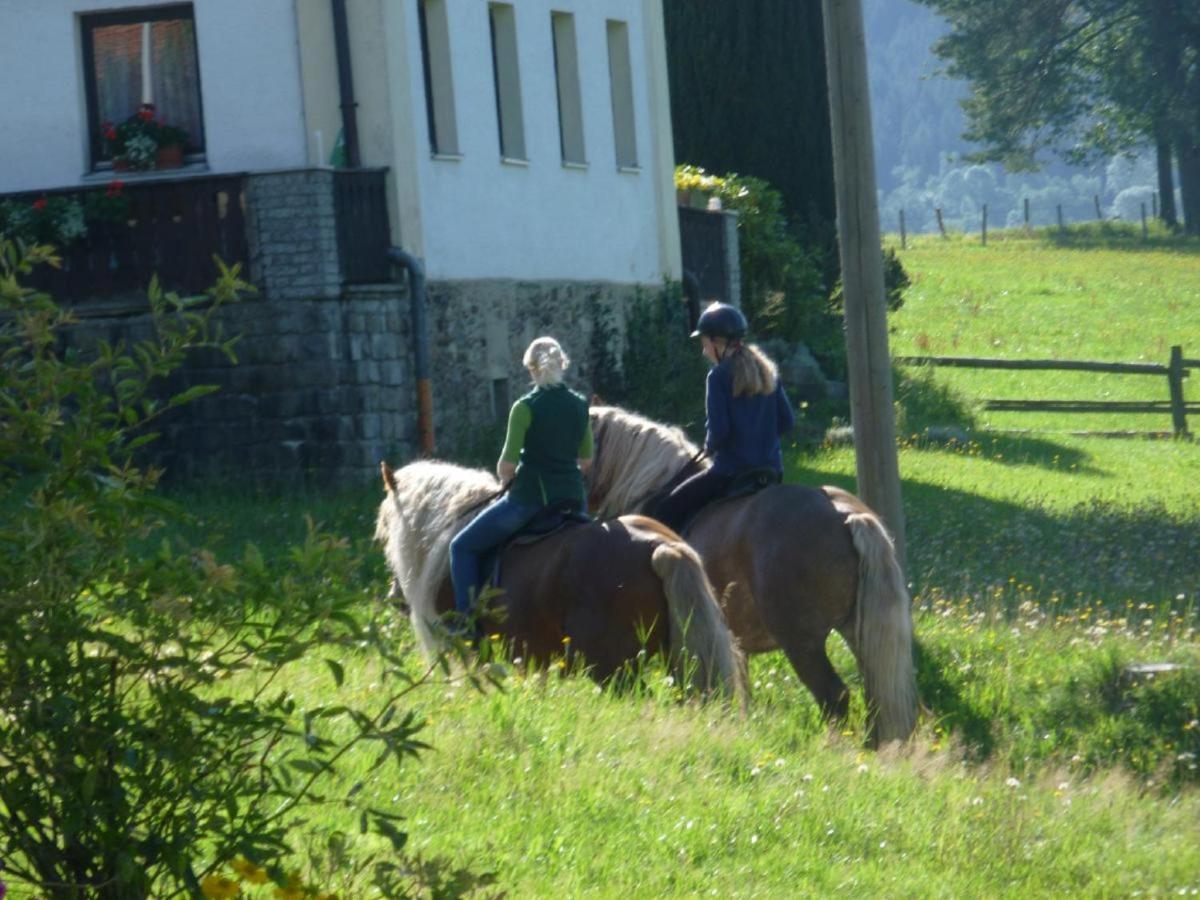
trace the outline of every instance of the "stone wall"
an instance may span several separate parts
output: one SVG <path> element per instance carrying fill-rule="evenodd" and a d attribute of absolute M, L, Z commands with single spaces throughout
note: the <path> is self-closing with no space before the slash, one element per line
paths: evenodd
<path fill-rule="evenodd" d="M 568 385 L 590 396 L 599 366 L 620 364 L 628 308 L 635 298 L 661 289 L 593 282 L 526 282 L 506 280 L 432 281 L 428 287 L 436 431 L 439 453 L 490 459 L 497 455 L 510 404 L 529 389 L 529 378 L 520 361 L 527 346 L 536 336 L 551 335 L 561 342 L 572 361 L 567 377 Z"/>
<path fill-rule="evenodd" d="M 364 479 L 376 474 L 379 460 L 410 456 L 416 443 L 408 296 L 399 285 L 387 285 L 369 289 L 357 288 L 336 299 L 278 301 L 264 296 L 251 297 L 222 310 L 218 319 L 226 335 L 242 335 L 235 347 L 236 365 L 215 350 L 196 351 L 165 388 L 173 393 L 195 385 L 216 385 L 219 391 L 172 412 L 160 425 L 161 439 L 153 445 L 155 462 L 165 466 L 170 481 L 212 475 L 250 481 L 269 481 L 298 475 L 311 480 Z M 99 339 L 135 341 L 151 336 L 149 316 L 143 313 L 87 316 L 66 333 L 67 346 L 85 346 Z"/>

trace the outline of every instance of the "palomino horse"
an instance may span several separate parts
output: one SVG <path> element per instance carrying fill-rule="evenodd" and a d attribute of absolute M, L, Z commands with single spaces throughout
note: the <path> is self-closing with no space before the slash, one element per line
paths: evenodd
<path fill-rule="evenodd" d="M 853 652 L 863 676 L 874 741 L 907 740 L 915 727 L 918 706 L 912 650 L 911 604 L 891 541 L 880 520 L 859 499 L 841 489 L 778 484 L 746 497 L 719 502 L 701 511 L 687 531 L 687 541 L 700 553 L 713 586 L 721 593 L 727 619 L 746 654 L 781 648 L 825 715 L 837 718 L 847 714 L 848 691 L 824 650 L 829 632 L 837 628 Z M 590 505 L 599 516 L 650 510 L 653 500 L 669 487 L 701 468 L 696 447 L 679 431 L 617 408 L 599 406 L 590 410 L 597 451 L 589 481 Z"/>
<path fill-rule="evenodd" d="M 688 656 L 694 664 L 687 674 L 701 690 L 717 689 L 744 703 L 744 664 L 696 553 L 661 523 L 641 516 L 626 516 L 608 522 L 572 525 L 530 544 L 510 546 L 504 554 L 496 605 L 504 611 L 487 625 L 527 658 L 545 663 L 568 643 L 571 652 L 581 654 L 597 681 L 609 678 L 644 649 L 649 653 L 666 652 L 678 668 Z M 449 572 L 449 542 L 470 516 L 499 491 L 499 483 L 488 473 L 439 462 L 421 461 L 393 470 L 381 463 L 386 496 L 379 507 L 375 537 L 383 544 L 388 565 L 410 609 L 411 621 L 424 651 L 429 655 L 440 647 L 438 616 L 454 607 Z"/>

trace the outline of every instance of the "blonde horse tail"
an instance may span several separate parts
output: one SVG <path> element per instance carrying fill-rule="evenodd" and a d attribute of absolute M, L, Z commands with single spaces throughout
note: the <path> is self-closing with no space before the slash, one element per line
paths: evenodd
<path fill-rule="evenodd" d="M 699 558 L 691 547 L 681 541 L 675 540 L 659 544 L 654 550 L 651 561 L 654 570 L 662 582 L 668 604 L 670 645 L 676 666 L 693 669 L 680 672 L 681 677 L 690 677 L 693 685 L 706 692 L 717 689 L 745 710 L 748 700 L 745 660 L 728 626 Z"/>
<path fill-rule="evenodd" d="M 872 723 L 872 738 L 876 744 L 907 740 L 915 728 L 918 714 L 918 699 L 913 656 L 913 638 L 911 604 L 891 539 L 879 518 L 859 502 L 852 505 L 839 503 L 837 495 L 832 495 L 836 505 L 849 514 L 846 519 L 859 559 L 858 592 L 853 621 L 843 634 L 850 638 L 864 678 L 866 699 Z"/>

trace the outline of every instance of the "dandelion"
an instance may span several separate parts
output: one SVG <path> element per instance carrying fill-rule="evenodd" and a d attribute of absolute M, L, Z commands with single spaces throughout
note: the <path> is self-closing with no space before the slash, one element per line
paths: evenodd
<path fill-rule="evenodd" d="M 241 877 L 242 880 L 255 884 L 265 884 L 269 879 L 267 872 L 253 863 L 243 857 L 240 856 L 232 861 L 231 866 Z"/>
<path fill-rule="evenodd" d="M 867 764 L 863 763 L 858 766 L 857 770 L 860 774 L 867 772 L 869 768 Z"/>
<path fill-rule="evenodd" d="M 241 892 L 238 882 L 220 875 L 210 874 L 201 881 L 201 893 L 209 900 L 223 900 L 237 896 Z"/>

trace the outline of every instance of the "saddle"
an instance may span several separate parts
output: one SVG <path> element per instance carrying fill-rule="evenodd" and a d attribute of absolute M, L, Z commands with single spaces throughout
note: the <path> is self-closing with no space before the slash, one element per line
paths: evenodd
<path fill-rule="evenodd" d="M 485 581 L 495 587 L 500 584 L 501 572 L 501 565 L 504 553 L 510 546 L 534 544 L 564 529 L 575 525 L 588 523 L 592 520 L 585 511 L 579 501 L 569 500 L 561 500 L 543 507 L 524 527 L 506 541 L 489 551 L 481 560 L 480 571 L 489 574 Z"/>
<path fill-rule="evenodd" d="M 736 499 L 754 494 L 764 489 L 781 483 L 782 477 L 780 473 L 769 467 L 747 469 L 734 477 L 722 493 L 693 512 L 681 529 L 681 535 L 686 535 L 691 526 L 701 513 L 711 507 Z"/>

